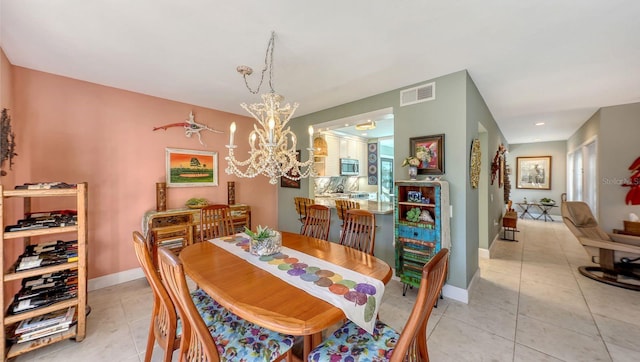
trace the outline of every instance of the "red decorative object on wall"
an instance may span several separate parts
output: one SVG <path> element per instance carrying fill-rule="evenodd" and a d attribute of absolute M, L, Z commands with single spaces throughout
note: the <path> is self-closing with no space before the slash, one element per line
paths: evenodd
<path fill-rule="evenodd" d="M 629 168 L 632 174 L 630 178 L 630 183 L 626 183 L 621 186 L 625 187 L 630 187 L 630 189 L 626 196 L 625 203 L 632 205 L 640 205 L 640 157 L 638 157 L 632 164 Z"/>

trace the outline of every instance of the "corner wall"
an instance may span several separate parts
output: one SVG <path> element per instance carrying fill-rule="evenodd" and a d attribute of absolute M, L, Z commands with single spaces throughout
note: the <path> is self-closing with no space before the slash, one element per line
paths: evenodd
<path fill-rule="evenodd" d="M 402 160 L 409 155 L 409 138 L 445 133 L 445 173 L 442 178 L 450 183 L 450 198 L 453 209 L 451 225 L 452 252 L 448 284 L 463 289 L 467 288 L 477 268 L 478 245 L 477 196 L 475 201 L 471 201 L 472 208 L 468 206 L 467 199 L 469 195 L 469 154 L 472 138 L 478 135 L 478 118 L 469 119 L 469 113 L 481 113 L 482 121 L 489 125 L 490 132 L 498 132 L 499 136 L 491 136 L 491 142 L 501 143 L 502 136 L 475 86 L 469 86 L 471 80 L 466 71 L 461 71 L 425 81 L 325 110 L 295 118 L 292 122 L 292 130 L 298 135 L 306 135 L 307 126 L 389 107 L 394 109 L 394 176 L 396 180 L 408 179 L 406 168 L 401 167 Z M 293 204 L 293 196 L 309 196 L 308 180 L 304 180 L 300 190 L 280 188 L 278 196 L 280 207 L 278 211 L 280 229 L 290 231 L 299 230 L 300 226 Z M 400 107 L 400 90 L 417 86 L 429 82 L 435 82 L 436 100 Z M 308 147 L 307 137 L 299 136 L 301 150 Z M 473 111 L 467 111 L 468 102 L 473 102 Z"/>

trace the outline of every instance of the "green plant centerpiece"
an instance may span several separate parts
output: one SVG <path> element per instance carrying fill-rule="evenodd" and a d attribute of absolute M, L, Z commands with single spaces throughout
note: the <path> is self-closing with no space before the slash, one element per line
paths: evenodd
<path fill-rule="evenodd" d="M 185 204 L 187 207 L 192 208 L 200 208 L 204 207 L 208 205 L 208 201 L 204 198 L 190 198 Z"/>
<path fill-rule="evenodd" d="M 555 205 L 555 200 L 548 198 L 541 198 L 540 201 L 540 203 L 544 205 L 549 206 Z"/>
<path fill-rule="evenodd" d="M 250 243 L 250 253 L 257 256 L 270 255 L 277 253 L 281 250 L 282 242 L 281 234 L 273 229 L 259 225 L 255 233 L 245 226 L 245 233 L 251 238 Z"/>

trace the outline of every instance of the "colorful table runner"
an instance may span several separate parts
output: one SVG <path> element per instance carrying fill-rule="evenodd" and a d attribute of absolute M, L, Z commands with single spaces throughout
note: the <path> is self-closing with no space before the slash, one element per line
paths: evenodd
<path fill-rule="evenodd" d="M 384 284 L 379 280 L 289 248 L 283 246 L 279 253 L 268 256 L 256 256 L 249 253 L 249 237 L 243 233 L 232 236 L 209 240 L 215 245 L 245 260 L 253 265 L 262 269 L 290 284 L 343 310 L 346 316 L 369 333 L 373 333 L 375 322 L 384 292 Z"/>

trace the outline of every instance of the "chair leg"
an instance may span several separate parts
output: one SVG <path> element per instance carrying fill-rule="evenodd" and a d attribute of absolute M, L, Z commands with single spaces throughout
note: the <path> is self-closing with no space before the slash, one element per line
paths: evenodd
<path fill-rule="evenodd" d="M 148 336 L 147 344 L 145 353 L 144 362 L 150 362 L 151 360 L 153 349 L 155 343 L 154 328 L 154 317 L 152 316 L 149 329 Z"/>

